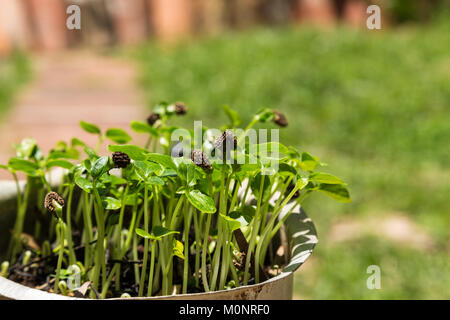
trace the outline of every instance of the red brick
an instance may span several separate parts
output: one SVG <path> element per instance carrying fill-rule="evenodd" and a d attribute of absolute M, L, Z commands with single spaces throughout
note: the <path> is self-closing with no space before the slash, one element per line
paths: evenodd
<path fill-rule="evenodd" d="M 150 5 L 151 23 L 155 34 L 162 39 L 171 40 L 188 35 L 193 30 L 192 7 L 192 2 L 188 0 L 148 0 Z"/>
<path fill-rule="evenodd" d="M 360 27 L 364 26 L 366 21 L 367 17 L 366 13 L 367 5 L 366 1 L 362 0 L 348 0 L 344 8 L 343 17 L 345 22 L 355 27 Z"/>
<path fill-rule="evenodd" d="M 294 17 L 300 22 L 304 23 L 308 23 L 318 25 L 330 25 L 336 22 L 336 14 L 334 6 L 332 0 L 296 0 L 296 9 L 294 13 Z"/>

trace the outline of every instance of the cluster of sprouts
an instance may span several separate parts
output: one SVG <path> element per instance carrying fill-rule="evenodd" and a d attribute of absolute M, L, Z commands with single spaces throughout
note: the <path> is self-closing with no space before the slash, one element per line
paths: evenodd
<path fill-rule="evenodd" d="M 79 123 L 85 131 L 98 136 L 97 147 L 89 146 L 76 137 L 69 142 L 60 142 L 45 156 L 33 139 L 26 139 L 16 147 L 16 156 L 0 167 L 11 172 L 17 184 L 17 214 L 7 254 L 8 260 L 1 264 L 1 276 L 17 279 L 17 270 L 32 275 L 46 277 L 41 289 L 66 295 L 83 295 L 95 298 L 120 297 L 143 297 L 223 290 L 260 282 L 270 278 L 280 266 L 275 265 L 270 247 L 273 239 L 293 211 L 280 215 L 287 203 L 301 204 L 308 195 L 315 191 L 321 191 L 339 201 L 349 202 L 349 194 L 342 180 L 330 174 L 316 171 L 322 165 L 316 157 L 276 142 L 256 143 L 256 154 L 247 155 L 245 134 L 256 124 L 272 122 L 281 127 L 288 126 L 286 117 L 278 111 L 263 109 L 257 112 L 245 130 L 238 135 L 235 130 L 241 121 L 237 113 L 226 105 L 222 108 L 231 120 L 216 138 L 207 134 L 208 128 L 201 128 L 209 140 L 191 150 L 184 145 L 171 143 L 171 135 L 177 127 L 169 125 L 169 118 L 186 114 L 188 110 L 184 103 L 159 104 L 145 122 L 133 121 L 130 126 L 133 131 L 149 136 L 144 146 L 132 145 L 130 135 L 122 129 L 113 128 L 103 132 L 96 125 L 84 122 Z M 65 173 L 60 183 L 50 182 L 50 172 L 57 166 Z M 34 231 L 25 240 L 23 236 L 27 218 L 34 220 Z M 98 151 L 106 140 L 113 142 L 108 147 L 110 154 L 101 156 Z M 230 161 L 240 156 L 252 162 L 238 164 Z M 22 189 L 18 177 L 19 172 L 26 175 L 26 183 Z M 272 173 L 268 165 L 277 160 L 278 170 Z M 277 154 L 266 153 L 276 147 Z"/>

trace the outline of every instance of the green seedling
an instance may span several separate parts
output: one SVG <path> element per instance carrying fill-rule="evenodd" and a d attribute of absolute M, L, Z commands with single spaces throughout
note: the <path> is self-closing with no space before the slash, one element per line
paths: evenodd
<path fill-rule="evenodd" d="M 5 278 L 7 278 L 8 274 L 9 267 L 10 265 L 9 261 L 4 261 L 3 263 L 2 261 L 1 268 L 1 276 Z"/>
<path fill-rule="evenodd" d="M 60 290 L 61 294 L 67 296 L 68 293 L 67 284 L 65 281 L 62 280 L 58 282 L 58 289 Z"/>
<path fill-rule="evenodd" d="M 243 123 L 237 112 L 228 106 L 222 108 L 229 120 L 218 134 L 206 127 L 201 128 L 206 140 L 201 146 L 188 142 L 192 131 L 184 130 L 183 141 L 178 141 L 177 157 L 171 157 L 171 135 L 178 127 L 169 125 L 172 117 L 186 114 L 187 108 L 183 103 L 160 103 L 145 121 L 132 121 L 131 130 L 149 137 L 143 146 L 134 145 L 129 134 L 122 129 L 112 128 L 102 132 L 97 125 L 85 122 L 79 123 L 82 129 L 98 137 L 97 145 L 92 148 L 78 138 L 73 138 L 70 143 L 60 142 L 45 156 L 34 140 L 28 138 L 16 147 L 16 156 L 0 168 L 9 171 L 16 182 L 17 194 L 17 214 L 6 258 L 13 264 L 19 257 L 23 257 L 21 264 L 30 269 L 40 268 L 50 275 L 55 275 L 53 292 L 68 295 L 67 280 L 75 281 L 72 286 L 84 283 L 92 298 L 120 297 L 170 295 L 174 292 L 186 293 L 229 289 L 263 281 L 270 277 L 264 270 L 280 270 L 283 266 L 266 266 L 270 243 L 295 210 L 311 193 L 321 193 L 341 202 L 350 202 L 350 196 L 345 184 L 341 179 L 319 170 L 324 165 L 317 157 L 281 143 L 260 141 L 250 144 L 245 136 L 257 124 L 288 126 L 287 118 L 278 111 L 265 108 L 258 111 L 243 130 L 234 130 Z M 29 203 L 36 197 L 40 213 L 49 212 L 48 226 L 41 218 L 35 225 L 34 237 L 42 249 L 33 253 L 36 262 L 30 265 L 31 254 L 21 240 L 25 219 L 33 218 L 35 203 Z M 62 183 L 53 185 L 49 174 L 56 166 L 64 171 Z M 1 276 L 11 276 L 8 261 L 1 265 Z M 98 154 L 102 144 L 108 141 L 109 155 Z M 243 165 L 230 163 L 230 159 L 244 159 Z M 24 182 L 19 182 L 18 173 L 27 175 Z M 275 171 L 271 165 L 276 160 L 279 170 Z"/>

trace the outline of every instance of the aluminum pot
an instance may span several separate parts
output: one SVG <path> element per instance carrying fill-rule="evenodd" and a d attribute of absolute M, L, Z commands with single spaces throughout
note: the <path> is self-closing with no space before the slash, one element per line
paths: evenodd
<path fill-rule="evenodd" d="M 232 289 L 205 293 L 187 294 L 139 298 L 125 298 L 129 300 L 234 300 L 292 300 L 293 282 L 294 272 L 302 265 L 311 254 L 318 241 L 317 234 L 314 224 L 301 208 L 297 206 L 287 220 L 279 238 L 287 240 L 288 250 L 288 262 L 279 275 L 259 284 L 244 286 Z M 13 226 L 15 215 L 15 202 L 16 188 L 13 182 L 7 181 L 0 181 L 0 262 L 6 250 L 10 235 L 9 231 Z M 30 288 L 4 278 L 0 277 L 0 299 L 27 300 L 46 300 L 77 299 Z M 296 205 L 291 202 L 282 209 L 281 217 Z"/>

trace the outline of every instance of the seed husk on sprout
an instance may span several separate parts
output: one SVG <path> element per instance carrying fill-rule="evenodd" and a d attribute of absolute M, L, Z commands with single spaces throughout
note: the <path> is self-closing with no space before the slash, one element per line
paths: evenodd
<path fill-rule="evenodd" d="M 203 151 L 199 150 L 193 150 L 191 154 L 191 159 L 194 163 L 196 165 L 207 171 L 213 170 L 210 162 L 207 156 Z"/>
<path fill-rule="evenodd" d="M 44 201 L 44 206 L 46 210 L 50 213 L 54 214 L 56 211 L 56 209 L 53 202 L 54 201 L 60 205 L 62 207 L 64 207 L 65 203 L 64 199 L 57 193 L 52 191 L 47 194 Z"/>
<path fill-rule="evenodd" d="M 276 110 L 274 110 L 274 115 L 273 122 L 281 127 L 286 127 L 288 126 L 288 122 L 287 119 L 284 114 Z"/>
<path fill-rule="evenodd" d="M 175 112 L 177 115 L 185 115 L 187 113 L 188 109 L 186 105 L 182 102 L 177 102 L 173 104 L 175 105 L 174 106 Z"/>
<path fill-rule="evenodd" d="M 243 271 L 245 266 L 245 261 L 246 253 L 244 252 L 240 252 L 238 258 L 239 259 L 234 259 L 232 260 L 233 264 L 238 270 Z"/>
<path fill-rule="evenodd" d="M 237 146 L 237 139 L 234 134 L 232 130 L 227 130 L 222 133 L 222 135 L 217 138 L 214 142 L 214 148 L 222 150 L 223 152 L 232 150 L 236 150 Z"/>
<path fill-rule="evenodd" d="M 129 156 L 125 153 L 121 152 L 116 152 L 112 153 L 112 160 L 116 168 L 125 168 L 130 164 L 131 160 Z"/>
<path fill-rule="evenodd" d="M 159 119 L 160 121 L 160 115 L 156 113 L 152 113 L 148 116 L 147 121 L 147 123 L 151 126 L 153 126 Z"/>

